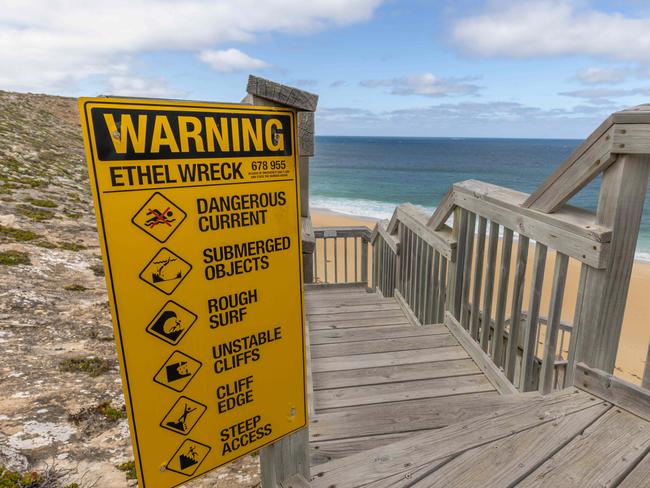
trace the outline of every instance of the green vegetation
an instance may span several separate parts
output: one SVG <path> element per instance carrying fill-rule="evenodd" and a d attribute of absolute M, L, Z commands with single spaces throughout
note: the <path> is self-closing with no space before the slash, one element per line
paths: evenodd
<path fill-rule="evenodd" d="M 36 472 L 25 472 L 11 471 L 0 465 L 0 488 L 38 488 L 44 485 L 45 480 L 42 475 Z"/>
<path fill-rule="evenodd" d="M 69 470 L 58 470 L 54 465 L 50 465 L 41 473 L 33 471 L 21 472 L 8 469 L 0 465 L 0 488 L 81 488 L 80 484 L 75 482 L 64 485 L 60 482 L 61 478 L 67 476 L 72 472 Z"/>
<path fill-rule="evenodd" d="M 50 219 L 54 216 L 54 212 L 41 208 L 28 205 L 18 205 L 17 208 L 18 212 L 26 217 L 36 221 L 42 221 Z"/>
<path fill-rule="evenodd" d="M 25 200 L 35 206 L 39 207 L 48 208 L 55 208 L 59 205 L 57 203 L 51 200 L 43 199 L 38 199 L 30 197 L 29 197 Z"/>
<path fill-rule="evenodd" d="M 110 402 L 107 401 L 97 406 L 97 411 L 107 419 L 112 422 L 115 422 L 121 419 L 127 418 L 125 406 L 119 409 L 111 406 Z"/>
<path fill-rule="evenodd" d="M 57 245 L 49 241 L 45 240 L 41 240 L 34 242 L 34 244 L 40 247 L 48 249 L 54 249 L 58 247 Z"/>
<path fill-rule="evenodd" d="M 23 242 L 30 241 L 41 238 L 41 235 L 28 230 L 24 230 L 16 228 L 7 227 L 0 225 L 0 238 L 7 238 L 11 240 L 16 241 Z"/>
<path fill-rule="evenodd" d="M 80 244 L 71 242 L 62 242 L 57 246 L 61 249 L 72 251 L 78 251 L 86 249 L 86 247 Z"/>
<path fill-rule="evenodd" d="M 27 253 L 13 250 L 9 250 L 7 251 L 0 251 L 0 265 L 12 266 L 19 265 L 31 265 L 31 261 Z"/>
<path fill-rule="evenodd" d="M 128 479 L 137 479 L 137 475 L 135 465 L 135 461 L 132 460 L 121 464 L 116 466 L 118 470 L 125 472 L 127 480 Z"/>
<path fill-rule="evenodd" d="M 59 370 L 66 372 L 82 372 L 94 377 L 98 376 L 108 371 L 111 366 L 110 362 L 104 359 L 93 357 L 88 357 L 86 358 L 80 357 L 66 359 L 59 363 Z"/>
<path fill-rule="evenodd" d="M 87 289 L 86 287 L 80 284 L 74 284 L 65 285 L 64 288 L 67 291 L 73 291 L 77 292 L 86 291 Z"/>

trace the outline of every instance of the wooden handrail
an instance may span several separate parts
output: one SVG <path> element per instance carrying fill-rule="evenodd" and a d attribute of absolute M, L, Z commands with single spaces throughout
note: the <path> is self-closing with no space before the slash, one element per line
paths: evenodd
<path fill-rule="evenodd" d="M 554 214 L 549 214 L 522 206 L 528 195 L 524 193 L 476 180 L 468 180 L 455 184 L 445 197 L 446 201 L 441 204 L 426 225 L 434 230 L 443 226 L 455 208 L 463 208 L 550 247 L 598 269 L 606 269 L 609 258 L 609 244 L 612 234 L 611 228 L 597 222 L 597 217 L 594 213 L 566 204 Z"/>

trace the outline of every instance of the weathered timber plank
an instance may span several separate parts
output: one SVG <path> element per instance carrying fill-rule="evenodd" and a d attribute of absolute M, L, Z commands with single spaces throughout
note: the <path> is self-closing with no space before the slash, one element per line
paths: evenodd
<path fill-rule="evenodd" d="M 385 353 L 365 354 L 327 358 L 323 358 L 313 359 L 313 365 L 312 370 L 314 373 L 327 371 L 339 371 L 364 368 L 388 366 L 393 366 L 403 364 L 414 364 L 467 358 L 468 355 L 461 346 L 453 346 L 419 350 L 416 354 L 410 351 L 398 351 Z"/>
<path fill-rule="evenodd" d="M 363 488 L 384 488 L 407 487 L 415 486 L 414 481 L 425 477 L 433 471 L 444 465 L 454 457 L 450 456 L 445 458 L 439 459 L 432 463 L 428 463 L 413 470 L 408 472 L 407 474 L 400 473 L 363 485 Z"/>
<path fill-rule="evenodd" d="M 513 231 L 508 228 L 504 228 L 504 233 L 502 243 L 500 266 L 499 281 L 497 291 L 497 299 L 495 313 L 495 322 L 494 331 L 492 339 L 491 356 L 494 363 L 499 366 L 503 365 L 502 360 L 503 336 L 505 321 L 505 313 L 508 297 L 508 286 L 511 262 L 511 256 L 513 237 Z"/>
<path fill-rule="evenodd" d="M 477 374 L 481 372 L 471 359 L 456 360 L 437 362 L 359 369 L 344 371 L 314 373 L 314 388 L 317 390 L 331 388 L 336 388 L 387 383 L 425 379 L 459 376 L 473 374 Z"/>
<path fill-rule="evenodd" d="M 545 346 L 540 377 L 540 393 L 544 394 L 548 393 L 552 390 L 555 371 L 555 364 L 562 309 L 568 266 L 568 256 L 558 252 L 556 255 L 554 275 L 551 293 L 551 302 L 549 306 L 548 320 L 546 330 Z"/>
<path fill-rule="evenodd" d="M 339 321 L 345 321 L 363 319 L 398 317 L 403 317 L 404 315 L 401 309 L 398 307 L 397 309 L 385 310 L 377 310 L 357 312 L 342 312 L 336 313 L 311 315 L 309 320 L 313 323 Z"/>
<path fill-rule="evenodd" d="M 435 335 L 416 337 L 394 338 L 387 338 L 372 340 L 331 344 L 314 345 L 311 349 L 312 358 L 316 359 L 321 358 L 333 357 L 396 351 L 413 351 L 413 354 L 417 354 L 417 350 L 432 348 L 454 346 L 459 343 L 450 335 L 439 334 Z"/>
<path fill-rule="evenodd" d="M 294 433 L 285 437 L 278 441 L 268 445 L 260 450 L 260 456 L 262 485 L 274 487 L 279 483 L 284 481 L 296 474 L 301 474 L 308 477 L 310 472 L 308 438 L 308 428 L 306 427 Z"/>
<path fill-rule="evenodd" d="M 503 219 L 503 214 L 514 214 L 520 217 L 523 226 L 522 230 L 527 227 L 526 223 L 531 221 L 539 221 L 553 228 L 558 228 L 567 232 L 567 235 L 577 235 L 598 242 L 607 242 L 611 240 L 612 231 L 610 227 L 598 223 L 597 216 L 591 211 L 570 205 L 564 205 L 555 212 L 551 214 L 546 213 L 523 206 L 528 194 L 482 181 L 476 180 L 468 180 L 454 184 L 454 192 L 472 197 L 482 202 L 490 204 L 490 213 L 500 214 Z M 497 213 L 493 205 L 501 209 Z M 515 230 L 519 231 L 519 227 L 515 226 Z"/>
<path fill-rule="evenodd" d="M 309 482 L 302 476 L 297 474 L 292 476 L 288 479 L 284 481 L 280 482 L 279 487 L 282 488 L 309 488 Z"/>
<path fill-rule="evenodd" d="M 448 329 L 444 325 L 437 324 L 433 325 L 420 327 L 406 326 L 390 326 L 368 327 L 353 329 L 317 330 L 310 332 L 311 345 L 329 344 L 347 342 L 353 342 L 369 340 L 427 336 L 443 334 L 449 334 Z"/>
<path fill-rule="evenodd" d="M 625 478 L 617 488 L 647 488 L 650 478 L 650 453 L 648 453 L 637 465 Z"/>
<path fill-rule="evenodd" d="M 598 403 L 593 397 L 574 390 L 565 390 L 544 398 L 528 401 L 505 410 L 498 411 L 444 428 L 419 434 L 402 441 L 320 465 L 313 470 L 311 482 L 313 488 L 323 488 L 335 485 L 352 488 L 391 476 L 397 473 L 413 471 L 424 465 L 494 441 L 554 420 L 560 416 L 582 410 Z"/>
<path fill-rule="evenodd" d="M 399 310 L 400 308 L 398 304 L 393 300 L 382 303 L 376 303 L 352 305 L 330 306 L 317 307 L 311 306 L 308 309 L 308 314 L 312 317 L 323 315 L 330 315 L 342 313 L 367 312 L 374 312 L 392 310 Z"/>
<path fill-rule="evenodd" d="M 619 379 L 612 375 L 599 370 L 590 368 L 583 363 L 577 363 L 574 381 L 575 386 L 612 403 L 650 422 L 650 391 Z"/>
<path fill-rule="evenodd" d="M 310 323 L 310 331 L 319 330 L 333 330 L 357 328 L 376 327 L 401 325 L 404 326 L 410 326 L 412 325 L 403 314 L 402 316 L 375 318 L 358 319 L 348 320 L 337 320 L 322 322 Z"/>
<path fill-rule="evenodd" d="M 625 155 L 619 157 L 616 163 L 605 172 L 602 179 L 598 208 L 598 214 L 600 221 L 612 226 L 613 231 L 608 268 L 603 270 L 587 268 L 583 290 L 581 296 L 583 303 L 580 307 L 580 316 L 576 317 L 576 324 L 578 336 L 576 347 L 576 360 L 585 362 L 591 366 L 612 373 L 614 369 L 633 264 L 636 244 L 648 186 L 648 175 L 650 171 L 650 155 Z"/>
<path fill-rule="evenodd" d="M 362 283 L 348 283 L 330 284 L 326 283 L 310 284 L 307 283 L 304 285 L 305 297 L 314 296 L 334 295 L 338 294 L 342 296 L 345 296 L 351 293 L 362 294 L 369 294 L 366 285 Z"/>
<path fill-rule="evenodd" d="M 466 232 L 465 237 L 465 243 L 462 278 L 461 304 L 460 313 L 460 322 L 464 329 L 470 329 L 470 291 L 472 283 L 472 274 L 476 273 L 473 268 L 474 246 L 476 227 L 476 213 L 469 213 L 468 215 Z"/>
<path fill-rule="evenodd" d="M 481 299 L 481 291 L 483 283 L 483 274 L 487 221 L 484 217 L 480 217 L 478 227 L 478 237 L 476 245 L 476 264 L 475 268 L 471 308 L 471 315 L 470 334 L 474 340 L 479 340 L 479 322 Z"/>
<path fill-rule="evenodd" d="M 358 437 L 443 428 L 456 423 L 482 416 L 486 413 L 510 408 L 524 403 L 539 396 L 530 397 L 530 394 L 501 396 L 493 392 L 487 392 L 437 398 L 435 402 L 425 399 L 344 408 L 322 412 L 312 420 L 310 427 L 311 441 L 322 440 L 348 439 Z"/>
<path fill-rule="evenodd" d="M 454 195 L 452 186 L 438 204 L 433 214 L 426 224 L 434 230 L 442 230 L 446 224 L 447 220 L 450 218 L 455 206 Z"/>
<path fill-rule="evenodd" d="M 251 95 L 259 97 L 284 105 L 311 112 L 315 111 L 318 103 L 318 95 L 302 90 L 277 83 L 257 76 L 249 75 L 246 91 Z"/>
<path fill-rule="evenodd" d="M 612 408 L 589 427 L 522 481 L 518 487 L 552 487 L 556 488 L 583 486 L 616 486 L 638 462 L 650 448 L 650 423 L 617 408 Z"/>
<path fill-rule="evenodd" d="M 416 235 L 422 239 L 444 256 L 453 261 L 456 257 L 456 240 L 452 237 L 451 228 L 445 227 L 439 230 L 434 230 L 426 225 L 428 218 L 425 212 L 410 204 L 403 204 L 396 208 L 395 213 L 399 222 L 403 223 L 407 227 Z"/>
<path fill-rule="evenodd" d="M 408 486 L 415 488 L 461 488 L 477 486 L 484 488 L 499 488 L 515 485 L 595 421 L 611 407 L 603 402 L 592 407 L 559 418 L 555 421 L 547 423 L 471 450 L 467 451 L 414 484 Z M 404 486 L 396 483 L 395 487 Z"/>
<path fill-rule="evenodd" d="M 507 205 L 502 202 L 511 199 L 510 190 L 473 180 L 460 183 L 456 191 L 456 198 L 459 206 L 474 212 L 517 232 L 571 256 L 596 268 L 606 268 L 609 252 L 609 243 L 612 233 L 611 227 L 599 224 L 595 215 L 582 210 L 566 209 L 561 214 L 546 214 L 521 207 L 511 203 Z M 581 224 L 566 223 L 564 216 L 577 214 L 574 219 Z M 515 191 L 515 201 L 523 200 L 521 196 L 516 199 L 516 195 L 524 195 Z"/>
<path fill-rule="evenodd" d="M 530 296 L 523 337 L 524 347 L 521 365 L 519 389 L 522 391 L 529 391 L 534 389 L 534 371 L 533 366 L 537 345 L 539 311 L 541 304 L 544 277 L 547 253 L 547 246 L 538 242 L 535 247 L 535 252 L 532 278 L 531 283 Z"/>
<path fill-rule="evenodd" d="M 423 398 L 433 398 L 480 392 L 491 391 L 494 387 L 483 374 L 465 376 L 418 380 L 396 383 L 358 386 L 351 388 L 338 388 L 314 391 L 314 403 L 317 411 L 352 406 L 402 401 Z"/>
<path fill-rule="evenodd" d="M 494 284 L 496 273 L 496 263 L 497 249 L 499 237 L 499 224 L 490 221 L 489 240 L 487 257 L 486 280 L 483 301 L 484 306 L 483 311 L 483 315 L 480 334 L 480 342 L 482 350 L 487 353 L 489 349 L 491 314 L 492 309 Z"/>
<path fill-rule="evenodd" d="M 529 238 L 520 234 L 517 247 L 517 256 L 515 274 L 515 279 L 513 289 L 511 314 L 510 321 L 510 329 L 505 362 L 505 374 L 509 381 L 513 382 L 514 378 L 517 355 L 519 344 L 519 333 L 520 329 L 526 270 L 529 248 Z"/>
<path fill-rule="evenodd" d="M 345 439 L 339 439 L 328 441 L 311 441 L 309 446 L 310 452 L 311 465 L 313 466 L 361 452 L 402 440 L 412 435 L 411 431 L 402 433 L 375 435 Z"/>
<path fill-rule="evenodd" d="M 352 305 L 367 303 L 389 303 L 394 300 L 390 298 L 386 298 L 376 293 L 356 292 L 355 293 L 327 294 L 305 293 L 305 303 L 310 306 L 320 307 L 321 306 L 353 304 Z"/>
<path fill-rule="evenodd" d="M 482 350 L 480 346 L 456 320 L 448 311 L 445 316 L 445 324 L 461 345 L 484 373 L 489 380 L 501 394 L 516 394 L 517 390 L 500 369 L 494 363 L 487 354 Z"/>
<path fill-rule="evenodd" d="M 418 327 L 422 326 L 422 325 L 411 309 L 407 301 L 398 290 L 395 289 L 394 296 L 397 302 L 400 306 L 403 314 L 411 324 Z"/>
<path fill-rule="evenodd" d="M 613 122 L 611 116 L 573 152 L 530 197 L 523 206 L 550 213 L 567 201 L 614 161 L 617 157 L 612 151 Z"/>

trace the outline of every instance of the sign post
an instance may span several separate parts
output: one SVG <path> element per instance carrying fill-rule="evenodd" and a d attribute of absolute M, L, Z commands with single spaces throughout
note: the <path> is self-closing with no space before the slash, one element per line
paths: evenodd
<path fill-rule="evenodd" d="M 306 426 L 306 400 L 299 189 L 294 110 L 237 105 L 102 98 L 80 100 L 79 105 L 123 383 L 140 486 L 162 488 L 177 486 Z"/>

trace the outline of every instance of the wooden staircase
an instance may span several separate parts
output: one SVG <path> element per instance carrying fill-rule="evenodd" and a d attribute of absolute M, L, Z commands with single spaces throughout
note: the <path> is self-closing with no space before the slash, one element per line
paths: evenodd
<path fill-rule="evenodd" d="M 501 395 L 475 358 L 476 351 L 466 351 L 471 342 L 460 343 L 445 324 L 413 326 L 395 298 L 385 298 L 362 287 L 341 288 L 309 288 L 305 294 L 309 331 L 313 415 L 310 426 L 311 486 L 327 488 L 378 487 L 398 487 L 613 486 L 647 486 L 650 463 L 650 422 L 587 392 L 572 387 L 546 396 L 535 393 Z"/>

